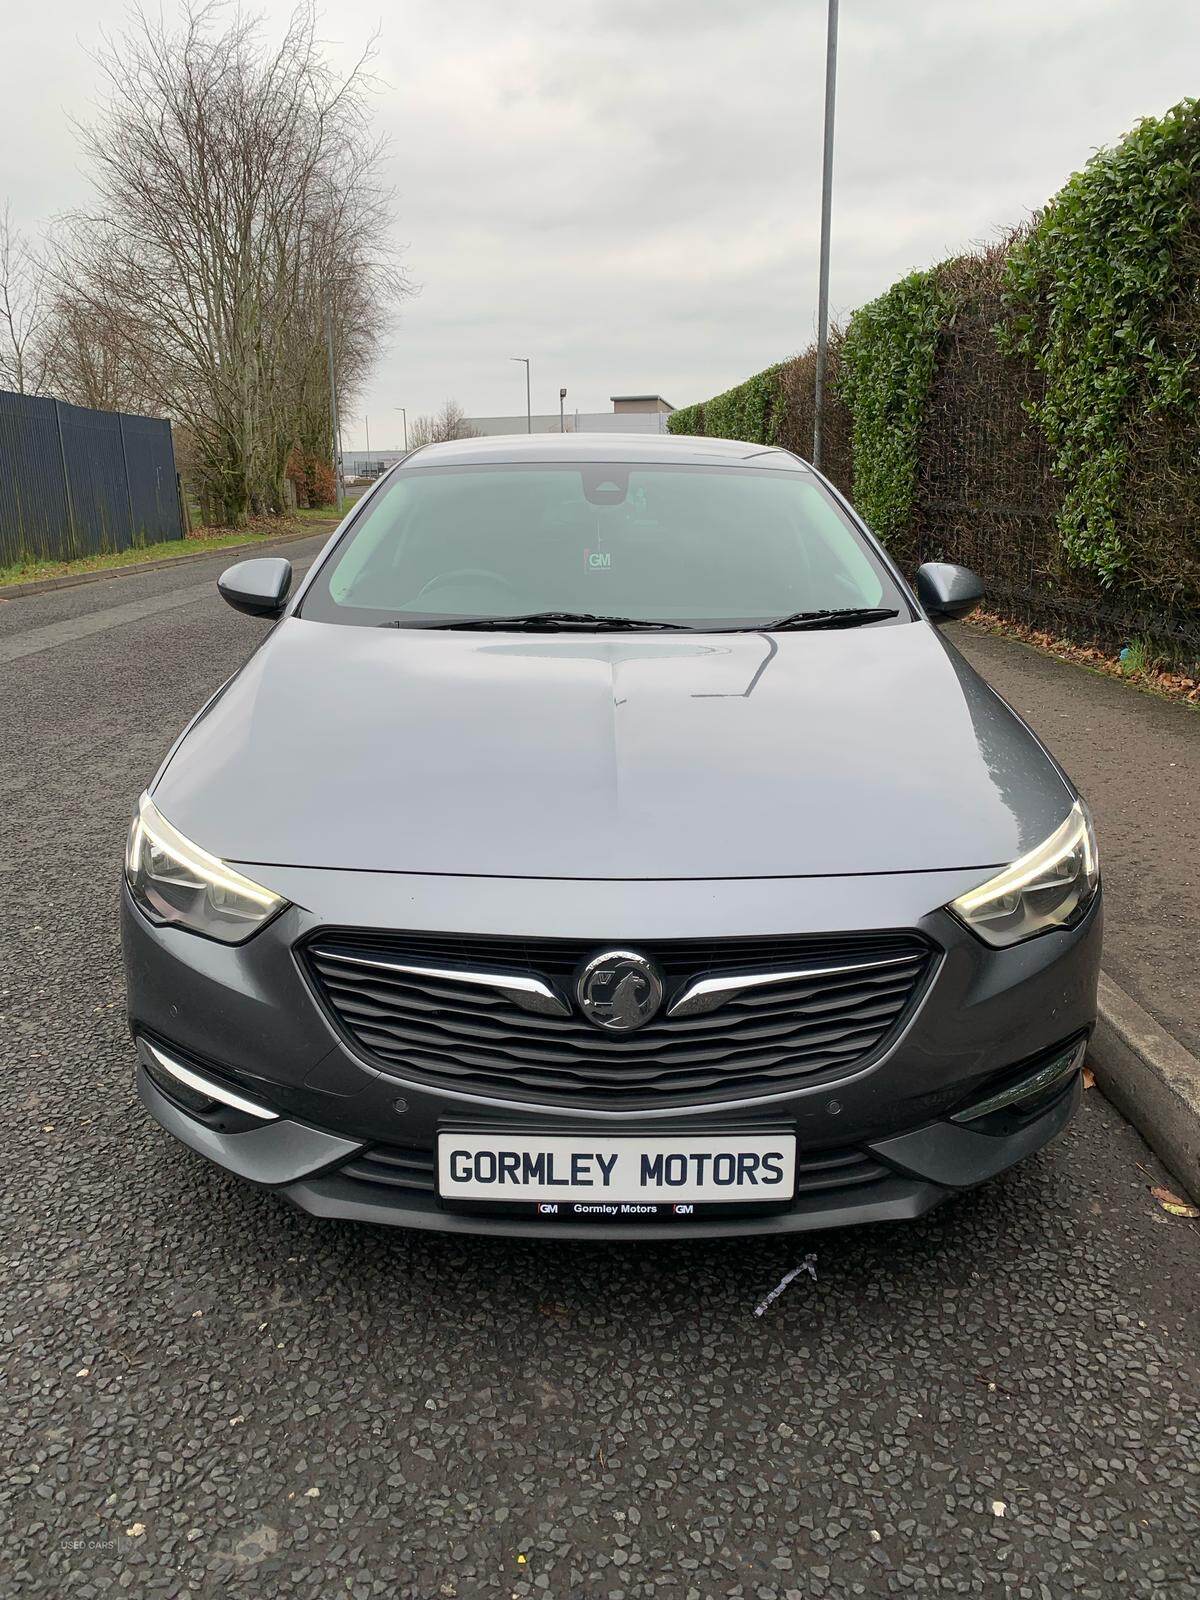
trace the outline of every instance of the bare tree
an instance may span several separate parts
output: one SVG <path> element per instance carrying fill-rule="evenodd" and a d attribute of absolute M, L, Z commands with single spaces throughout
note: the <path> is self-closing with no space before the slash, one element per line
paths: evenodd
<path fill-rule="evenodd" d="M 351 335 L 347 314 L 367 300 L 376 308 L 375 327 L 405 286 L 389 248 L 390 196 L 378 183 L 381 148 L 370 136 L 365 107 L 367 54 L 340 79 L 321 58 L 311 4 L 295 11 L 278 46 L 264 46 L 259 23 L 235 12 L 224 27 L 219 6 L 187 8 L 174 32 L 155 14 L 134 11 L 128 32 L 107 44 L 98 59 L 107 83 L 107 103 L 97 124 L 80 130 L 101 205 L 74 221 L 70 275 L 80 302 L 104 328 L 119 328 L 135 350 L 159 402 L 183 424 L 216 518 L 235 524 L 251 511 L 279 508 L 288 458 L 317 410 L 328 436 L 328 400 L 318 400 L 326 318 L 332 316 L 343 390 L 364 376 L 372 351 Z"/>
<path fill-rule="evenodd" d="M 162 385 L 156 383 L 153 366 L 144 350 L 140 323 L 128 314 L 113 296 L 100 297 L 74 275 L 83 256 L 78 240 L 53 239 L 49 271 L 51 294 L 49 325 L 51 368 L 48 383 L 57 396 L 80 406 L 137 413 L 169 408 L 170 401 Z"/>
<path fill-rule="evenodd" d="M 10 206 L 6 203 L 0 215 L 0 386 L 24 394 L 45 394 L 50 362 L 50 299 L 44 262 L 13 222 Z"/>
<path fill-rule="evenodd" d="M 461 406 L 454 399 L 447 399 L 437 414 L 430 416 L 418 416 L 409 426 L 408 432 L 410 448 L 436 443 L 481 436 L 478 430 L 470 425 Z"/>

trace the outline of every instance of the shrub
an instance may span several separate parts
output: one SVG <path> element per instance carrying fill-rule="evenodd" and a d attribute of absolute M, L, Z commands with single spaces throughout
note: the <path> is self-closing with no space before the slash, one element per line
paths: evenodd
<path fill-rule="evenodd" d="M 1143 120 L 1115 148 L 1097 154 L 1029 226 L 987 248 L 908 275 L 852 316 L 844 335 L 831 336 L 822 466 L 867 520 L 906 568 L 933 557 L 976 565 L 1000 610 L 1021 620 L 1111 647 L 1135 637 L 1149 641 L 1159 657 L 1191 671 L 1200 658 L 1200 101 L 1187 99 L 1160 118 Z M 811 350 L 671 419 L 671 429 L 778 443 L 807 456 L 812 438 L 813 355 Z"/>
<path fill-rule="evenodd" d="M 939 330 L 949 315 L 951 302 L 936 269 L 911 273 L 851 317 L 841 351 L 840 391 L 853 416 L 854 496 L 856 507 L 880 538 L 890 542 L 906 534 L 913 521 L 922 417 L 932 381 Z"/>
<path fill-rule="evenodd" d="M 1180 241 L 1196 214 L 1200 173 L 1200 103 L 1189 98 L 1159 117 L 1142 120 L 1115 148 L 1098 152 L 1064 187 L 1009 254 L 1006 275 L 1010 321 L 1002 335 L 1045 374 L 1045 396 L 1032 410 L 1054 453 L 1054 468 L 1064 487 L 1059 526 L 1064 548 L 1074 563 L 1092 570 L 1109 586 L 1129 567 L 1138 531 L 1126 494 L 1131 437 L 1146 420 L 1180 415 L 1193 427 L 1200 419 L 1194 321 L 1189 339 L 1170 336 L 1168 312 L 1187 290 Z"/>
<path fill-rule="evenodd" d="M 668 423 L 668 430 L 675 433 L 702 433 L 709 436 L 769 444 L 778 442 L 783 397 L 781 383 L 782 365 L 775 365 L 701 405 L 682 408 L 673 413 Z"/>
<path fill-rule="evenodd" d="M 295 447 L 289 456 L 286 473 L 296 489 L 297 504 L 301 507 L 322 507 L 334 505 L 336 500 L 336 487 L 334 471 L 330 462 L 322 456 Z"/>

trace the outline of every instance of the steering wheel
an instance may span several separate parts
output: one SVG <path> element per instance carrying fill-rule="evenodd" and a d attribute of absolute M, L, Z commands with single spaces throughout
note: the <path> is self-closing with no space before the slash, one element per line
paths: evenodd
<path fill-rule="evenodd" d="M 457 580 L 479 580 L 499 586 L 511 592 L 516 587 L 509 579 L 498 573 L 487 569 L 477 568 L 464 568 L 438 574 L 429 580 L 419 592 L 416 598 L 421 599 L 436 589 Z"/>

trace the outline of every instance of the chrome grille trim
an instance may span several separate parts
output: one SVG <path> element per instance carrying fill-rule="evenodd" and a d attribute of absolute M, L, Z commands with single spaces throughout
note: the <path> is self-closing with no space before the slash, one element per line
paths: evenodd
<path fill-rule="evenodd" d="M 905 957 L 895 957 L 872 961 L 779 971 L 727 975 L 694 980 L 666 1010 L 669 1017 L 691 1016 L 710 1012 L 732 997 L 750 989 L 779 984 L 794 980 L 808 980 L 903 964 Z"/>
<path fill-rule="evenodd" d="M 538 978 L 516 974 L 442 968 L 328 952 L 324 958 L 357 966 L 378 968 L 421 977 L 450 980 L 493 988 L 530 1010 L 562 1017 L 571 1015 L 571 1007 L 550 986 Z"/>

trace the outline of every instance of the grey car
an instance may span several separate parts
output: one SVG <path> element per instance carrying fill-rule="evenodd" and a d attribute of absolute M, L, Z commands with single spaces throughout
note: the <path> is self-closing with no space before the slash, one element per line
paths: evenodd
<path fill-rule="evenodd" d="M 355 506 L 294 592 L 286 560 L 246 560 L 219 580 L 226 601 L 277 623 L 178 739 L 137 808 L 126 853 L 122 933 L 139 1093 L 154 1119 L 196 1153 L 320 1216 L 456 1231 L 625 1238 L 781 1233 L 916 1215 L 1016 1163 L 1058 1135 L 1079 1103 L 1082 1058 L 1095 1015 L 1102 926 L 1097 849 L 1088 810 L 1052 756 L 937 630 L 979 601 L 980 582 L 964 568 L 929 563 L 910 586 L 853 510 L 822 476 L 786 450 L 697 437 L 553 435 L 459 441 L 410 453 Z"/>

